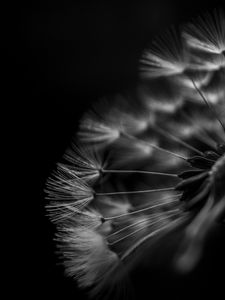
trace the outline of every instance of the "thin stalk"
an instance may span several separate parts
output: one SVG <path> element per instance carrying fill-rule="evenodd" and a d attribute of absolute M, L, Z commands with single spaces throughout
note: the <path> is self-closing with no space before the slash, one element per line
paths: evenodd
<path fill-rule="evenodd" d="M 134 194 L 151 193 L 158 192 L 173 191 L 176 189 L 173 187 L 168 187 L 170 188 L 154 189 L 144 190 L 128 191 L 111 192 L 96 192 L 95 195 L 100 196 L 108 196 L 119 195 Z"/>

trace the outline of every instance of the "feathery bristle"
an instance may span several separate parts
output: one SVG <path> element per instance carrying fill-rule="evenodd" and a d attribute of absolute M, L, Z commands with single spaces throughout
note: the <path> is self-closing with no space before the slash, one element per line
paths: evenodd
<path fill-rule="evenodd" d="M 83 120 L 80 125 L 80 130 L 78 134 L 80 139 L 83 143 L 106 144 L 111 143 L 118 139 L 120 136 L 120 130 L 116 127 L 111 126 L 111 124 L 104 123 L 93 118 L 88 116 L 83 119 Z"/>
<path fill-rule="evenodd" d="M 179 38 L 175 31 L 171 31 L 163 36 L 154 41 L 150 49 L 145 52 L 141 61 L 142 65 L 141 69 L 144 77 L 155 78 L 163 76 L 170 76 L 174 75 L 181 74 L 185 71 L 187 64 L 186 56 L 185 51 Z"/>
<path fill-rule="evenodd" d="M 57 171 L 53 173 L 52 177 L 48 179 L 46 186 L 47 198 L 50 202 L 46 207 L 51 219 L 54 220 L 67 218 L 72 216 L 81 210 L 85 207 L 92 201 L 94 197 L 94 193 L 91 187 L 87 185 L 84 181 L 80 179 L 69 169 L 65 166 L 59 164 Z"/>
<path fill-rule="evenodd" d="M 198 20 L 193 23 L 189 24 L 185 27 L 183 35 L 189 47 L 199 50 L 217 54 L 222 54 L 225 50 L 225 18 L 224 13 L 221 9 L 220 11 L 214 10 L 213 14 L 208 13 L 203 16 L 198 18 Z"/>
<path fill-rule="evenodd" d="M 57 240 L 59 244 L 59 249 L 63 256 L 65 267 L 65 271 L 67 275 L 71 277 L 76 278 L 80 287 L 89 287 L 93 286 L 100 285 L 104 278 L 115 266 L 118 262 L 118 258 L 115 253 L 108 249 L 107 244 L 103 236 L 102 236 L 95 230 L 83 226 L 69 227 L 64 226 L 57 235 Z"/>
<path fill-rule="evenodd" d="M 68 149 L 64 156 L 64 158 L 71 164 L 66 166 L 72 173 L 80 178 L 86 182 L 91 183 L 93 183 L 99 178 L 101 170 L 104 166 L 106 164 L 104 164 L 100 155 L 95 149 L 89 147 L 89 148 L 83 145 L 79 145 L 79 147 L 74 143 L 73 143 L 71 148 Z"/>

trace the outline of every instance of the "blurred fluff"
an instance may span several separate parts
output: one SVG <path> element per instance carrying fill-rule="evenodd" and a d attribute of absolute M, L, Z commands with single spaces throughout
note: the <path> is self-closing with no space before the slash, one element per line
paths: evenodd
<path fill-rule="evenodd" d="M 46 207 L 49 216 L 57 229 L 56 239 L 65 267 L 66 274 L 76 279 L 81 288 L 89 288 L 93 296 L 100 294 L 108 287 L 121 284 L 121 277 L 129 277 L 129 266 L 133 264 L 133 253 L 139 251 L 144 244 L 152 244 L 165 237 L 167 233 L 182 227 L 184 231 L 183 237 L 171 261 L 178 272 L 189 272 L 195 268 L 204 250 L 204 243 L 215 223 L 222 223 L 225 219 L 225 128 L 225 19 L 223 11 L 215 11 L 211 14 L 207 14 L 181 28 L 181 32 L 173 29 L 155 40 L 143 54 L 140 64 L 140 81 L 135 98 L 116 96 L 113 101 L 104 99 L 82 118 L 76 140 L 47 182 L 46 189 L 48 203 Z"/>

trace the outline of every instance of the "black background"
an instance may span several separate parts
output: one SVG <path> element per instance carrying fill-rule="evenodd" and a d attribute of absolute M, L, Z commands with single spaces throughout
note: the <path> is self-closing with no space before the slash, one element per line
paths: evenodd
<path fill-rule="evenodd" d="M 137 80 L 138 60 L 143 49 L 161 31 L 173 24 L 178 25 L 203 12 L 222 5 L 222 1 L 212 1 L 208 3 L 193 1 L 176 1 L 157 0 L 150 1 L 60 1 L 31 1 L 27 4 L 21 2 L 16 4 L 8 3 L 7 8 L 2 9 L 3 19 L 3 37 L 7 37 L 2 46 L 7 53 L 2 56 L 3 72 L 2 90 L 5 94 L 4 98 L 9 106 L 8 124 L 14 123 L 9 135 L 16 149 L 18 177 L 27 164 L 22 186 L 21 184 L 25 216 L 22 227 L 25 249 L 20 271 L 22 282 L 20 287 L 30 300 L 37 296 L 49 299 L 83 299 L 84 295 L 79 294 L 72 282 L 64 278 L 62 269 L 56 266 L 52 237 L 54 229 L 44 216 L 44 184 L 55 164 L 59 160 L 77 128 L 78 120 L 92 103 L 103 96 L 112 95 L 133 87 Z M 148 292 L 146 299 L 159 299 L 162 295 L 167 298 L 182 299 L 197 298 L 197 291 L 203 298 L 210 289 L 213 294 L 223 289 L 217 271 L 223 257 L 219 244 L 215 238 L 216 255 L 210 247 L 209 256 L 213 262 L 204 261 L 198 271 L 191 279 L 179 280 L 175 278 L 170 279 L 168 274 L 161 275 L 161 270 L 137 275 L 137 280 L 141 299 L 144 292 Z M 25 275 L 21 273 L 27 264 Z"/>

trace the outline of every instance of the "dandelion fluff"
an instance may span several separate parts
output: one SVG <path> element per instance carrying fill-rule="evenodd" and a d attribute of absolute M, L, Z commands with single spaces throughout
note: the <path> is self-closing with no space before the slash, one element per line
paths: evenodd
<path fill-rule="evenodd" d="M 206 13 L 203 17 L 199 17 L 198 20 L 193 23 L 187 25 L 184 31 L 183 35 L 189 47 L 200 50 L 212 53 L 221 54 L 225 49 L 225 21 L 224 12 L 221 10 L 215 10 L 212 14 Z"/>
<path fill-rule="evenodd" d="M 62 228 L 57 235 L 57 239 L 59 243 L 59 248 L 64 257 L 65 271 L 68 276 L 76 278 L 81 288 L 82 287 L 90 287 L 94 285 L 100 284 L 103 279 L 111 269 L 115 267 L 118 262 L 118 258 L 116 254 L 109 250 L 103 236 L 101 236 L 98 232 L 93 230 L 93 229 L 82 226 L 78 226 L 76 227 L 68 227 Z"/>

